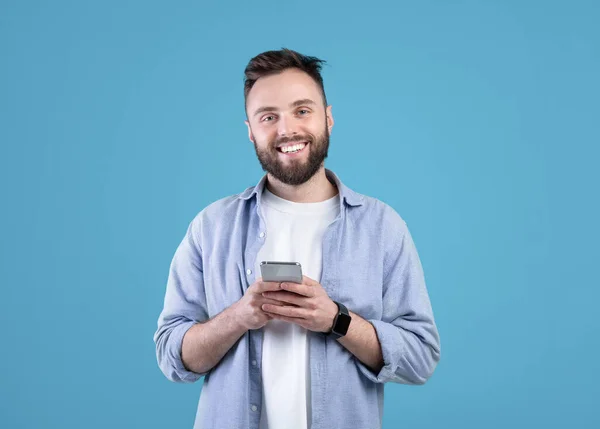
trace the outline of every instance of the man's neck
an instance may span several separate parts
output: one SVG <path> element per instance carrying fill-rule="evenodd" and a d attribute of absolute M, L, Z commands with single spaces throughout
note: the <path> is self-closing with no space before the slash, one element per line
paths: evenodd
<path fill-rule="evenodd" d="M 275 195 L 286 200 L 299 203 L 313 203 L 327 200 L 337 195 L 338 191 L 337 187 L 329 181 L 326 174 L 323 166 L 310 180 L 300 185 L 295 186 L 283 183 L 268 174 L 266 186 L 269 191 Z"/>

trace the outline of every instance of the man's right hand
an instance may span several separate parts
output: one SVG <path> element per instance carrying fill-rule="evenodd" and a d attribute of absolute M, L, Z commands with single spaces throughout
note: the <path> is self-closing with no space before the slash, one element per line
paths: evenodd
<path fill-rule="evenodd" d="M 261 293 L 269 291 L 278 291 L 282 290 L 279 282 L 263 282 L 262 278 L 258 278 L 253 284 L 249 286 L 244 295 L 239 301 L 234 304 L 236 318 L 241 325 L 248 330 L 255 330 L 263 327 L 272 317 L 262 310 L 262 305 L 267 304 L 282 305 L 282 302 L 264 297 Z"/>

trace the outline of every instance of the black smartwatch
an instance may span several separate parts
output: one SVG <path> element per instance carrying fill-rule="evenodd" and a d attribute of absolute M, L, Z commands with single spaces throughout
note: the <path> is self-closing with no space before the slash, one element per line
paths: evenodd
<path fill-rule="evenodd" d="M 351 321 L 351 317 L 346 307 L 342 304 L 338 302 L 334 301 L 338 308 L 338 312 L 334 320 L 333 325 L 331 331 L 327 332 L 326 336 L 333 338 L 335 340 L 346 335 Z"/>

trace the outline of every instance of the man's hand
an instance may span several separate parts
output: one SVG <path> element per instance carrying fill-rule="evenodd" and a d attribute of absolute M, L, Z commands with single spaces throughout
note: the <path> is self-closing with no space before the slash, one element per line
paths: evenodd
<path fill-rule="evenodd" d="M 337 306 L 329 297 L 320 283 L 304 275 L 302 284 L 290 282 L 283 282 L 281 290 L 270 290 L 262 293 L 263 297 L 277 301 L 274 303 L 270 302 L 262 304 L 262 309 L 270 317 L 293 323 L 315 332 L 329 332 L 332 327 L 335 316 L 338 310 Z"/>
<path fill-rule="evenodd" d="M 281 291 L 280 282 L 263 282 L 262 278 L 258 278 L 253 284 L 249 286 L 242 298 L 237 302 L 233 306 L 234 313 L 239 324 L 247 330 L 252 330 L 262 328 L 267 322 L 273 318 L 272 316 L 263 311 L 262 306 L 266 304 L 281 304 L 281 303 L 263 296 L 263 293 L 269 291 Z"/>

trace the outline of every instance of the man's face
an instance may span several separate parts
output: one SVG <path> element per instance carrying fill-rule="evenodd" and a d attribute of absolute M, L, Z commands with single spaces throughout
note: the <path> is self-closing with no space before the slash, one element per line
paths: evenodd
<path fill-rule="evenodd" d="M 249 138 L 254 144 L 259 161 L 263 169 L 280 181 L 289 185 L 299 185 L 306 182 L 319 170 L 328 154 L 329 137 L 333 123 L 331 112 L 331 106 L 325 107 L 320 89 L 310 76 L 297 69 L 289 69 L 281 73 L 259 78 L 247 96 L 247 109 Z M 282 145 L 290 147 L 296 145 L 297 152 L 289 152 Z"/>

